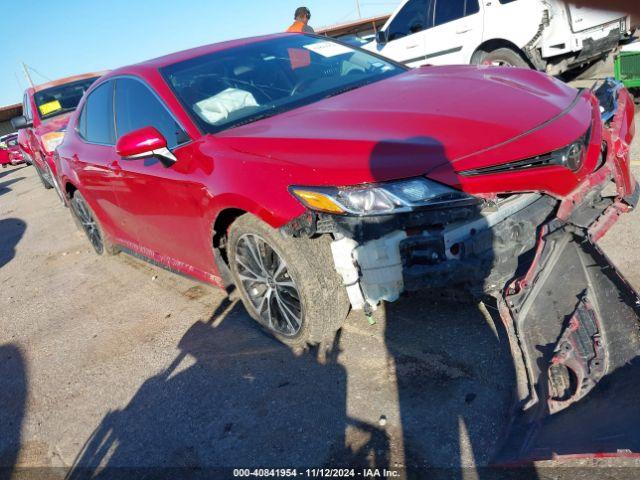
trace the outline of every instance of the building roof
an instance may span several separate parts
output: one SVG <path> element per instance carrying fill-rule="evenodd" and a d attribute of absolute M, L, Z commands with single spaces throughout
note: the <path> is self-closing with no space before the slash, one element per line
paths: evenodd
<path fill-rule="evenodd" d="M 4 122 L 9 120 L 14 117 L 18 116 L 22 114 L 22 104 L 17 104 L 1 107 L 0 108 L 0 122 Z"/>
<path fill-rule="evenodd" d="M 332 37 L 337 37 L 345 35 L 353 34 L 369 30 L 376 31 L 382 27 L 390 17 L 390 14 L 384 15 L 342 23 L 327 27 L 322 28 L 316 31 L 319 34 L 326 35 Z"/>

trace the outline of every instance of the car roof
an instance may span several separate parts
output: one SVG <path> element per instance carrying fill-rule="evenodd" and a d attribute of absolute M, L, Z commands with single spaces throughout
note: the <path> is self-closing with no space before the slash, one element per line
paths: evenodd
<path fill-rule="evenodd" d="M 28 90 L 30 93 L 34 93 L 38 92 L 54 87 L 70 83 L 77 81 L 96 77 L 100 77 L 109 72 L 103 71 L 101 72 L 96 72 L 88 73 L 67 77 L 52 81 L 29 88 Z"/>
<path fill-rule="evenodd" d="M 201 56 L 263 41 L 293 35 L 301 35 L 298 33 L 280 33 L 246 38 L 222 42 L 198 47 L 177 52 L 128 66 L 119 68 L 109 73 L 106 77 L 111 77 L 125 74 L 136 73 L 141 74 L 153 70 L 157 70 L 170 65 L 195 58 Z"/>

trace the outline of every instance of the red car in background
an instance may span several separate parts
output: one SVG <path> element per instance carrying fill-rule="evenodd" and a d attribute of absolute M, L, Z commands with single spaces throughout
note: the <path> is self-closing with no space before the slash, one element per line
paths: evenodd
<path fill-rule="evenodd" d="M 12 119 L 12 123 L 15 129 L 19 130 L 19 140 L 20 147 L 28 162 L 34 166 L 45 188 L 55 188 L 55 164 L 52 156 L 55 149 L 61 142 L 70 116 L 77 106 L 85 91 L 100 77 L 102 73 L 91 73 L 66 78 L 29 88 L 25 91 L 23 101 L 23 115 Z"/>
<path fill-rule="evenodd" d="M 24 157 L 19 147 L 17 134 L 10 134 L 0 138 L 0 164 L 4 169 L 9 165 L 18 165 L 24 162 Z"/>
<path fill-rule="evenodd" d="M 282 342 L 297 347 L 324 342 L 340 328 L 350 308 L 369 314 L 383 302 L 396 301 L 402 293 L 427 289 L 461 289 L 492 298 L 512 339 L 513 360 L 522 364 L 516 410 L 527 416 L 540 404 L 542 415 L 532 420 L 541 435 L 543 420 L 584 398 L 605 378 L 640 354 L 634 294 L 621 295 L 623 281 L 594 246 L 621 214 L 636 207 L 640 190 L 630 170 L 629 146 L 634 136 L 634 104 L 626 89 L 609 81 L 595 92 L 575 89 L 541 73 L 523 69 L 467 66 L 429 67 L 412 70 L 370 53 L 316 35 L 284 34 L 206 46 L 119 69 L 102 77 L 86 93 L 55 156 L 60 184 L 73 216 L 99 254 L 126 251 L 172 270 L 221 287 L 236 288 L 250 316 Z M 618 442 L 610 424 L 597 434 L 606 439 L 591 451 L 640 451 L 640 443 Z M 526 433 L 517 454 L 541 451 L 523 426 L 517 432 Z"/>

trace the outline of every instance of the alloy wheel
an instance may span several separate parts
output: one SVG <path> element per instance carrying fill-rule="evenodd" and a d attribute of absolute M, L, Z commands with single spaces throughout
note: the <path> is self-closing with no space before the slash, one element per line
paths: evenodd
<path fill-rule="evenodd" d="M 236 248 L 235 259 L 237 269 L 242 288 L 250 300 L 258 315 L 260 321 L 270 329 L 279 334 L 288 337 L 293 337 L 298 334 L 302 326 L 302 305 L 299 291 L 290 273 L 287 265 L 280 255 L 260 236 L 253 234 L 245 234 L 239 238 Z"/>
<path fill-rule="evenodd" d="M 82 226 L 82 227 L 95 250 L 100 255 L 103 251 L 104 247 L 101 233 L 97 223 L 85 202 L 76 198 L 72 200 L 73 209 Z"/>

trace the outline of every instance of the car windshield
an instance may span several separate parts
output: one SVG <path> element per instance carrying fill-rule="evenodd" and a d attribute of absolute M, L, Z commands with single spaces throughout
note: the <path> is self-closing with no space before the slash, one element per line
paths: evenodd
<path fill-rule="evenodd" d="M 84 93 L 99 77 L 94 77 L 64 84 L 36 92 L 34 98 L 40 118 L 44 120 L 76 109 Z"/>
<path fill-rule="evenodd" d="M 254 43 L 198 57 L 162 68 L 161 72 L 185 108 L 204 132 L 213 133 L 258 120 L 321 100 L 404 72 L 405 68 L 370 54 L 327 39 L 303 35 L 291 35 Z"/>

